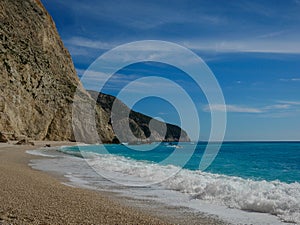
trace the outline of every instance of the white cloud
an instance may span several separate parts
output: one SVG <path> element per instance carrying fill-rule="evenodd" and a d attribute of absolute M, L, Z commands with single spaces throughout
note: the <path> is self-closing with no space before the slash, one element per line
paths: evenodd
<path fill-rule="evenodd" d="M 264 35 L 259 35 L 258 38 L 271 38 L 279 36 L 285 33 L 287 31 L 284 30 L 280 30 L 282 31 L 277 31 L 269 33 L 263 34 Z"/>
<path fill-rule="evenodd" d="M 89 56 L 90 54 L 90 53 L 86 48 L 82 49 L 84 48 L 79 48 L 76 46 L 69 46 L 68 49 L 71 55 L 74 56 Z"/>
<path fill-rule="evenodd" d="M 216 104 L 207 105 L 202 109 L 206 112 L 215 111 L 233 113 L 262 113 L 266 114 L 275 113 L 280 113 L 287 112 L 287 110 L 293 112 L 291 111 L 295 112 L 295 107 L 292 106 L 296 106 L 300 105 L 300 102 L 296 101 L 278 101 L 278 104 L 269 105 L 262 107 L 251 107 L 238 105 L 226 104 L 228 105 Z"/>
<path fill-rule="evenodd" d="M 179 23 L 193 23 L 213 25 L 223 24 L 226 22 L 226 18 L 211 13 L 201 9 L 201 12 L 193 10 L 184 10 L 178 9 L 177 4 L 165 4 L 162 2 L 158 4 L 152 1 L 106 1 L 105 4 L 88 4 L 83 1 L 75 1 L 67 7 L 71 7 L 77 15 L 83 15 L 84 17 L 90 17 L 98 19 L 96 20 L 112 21 L 123 26 L 141 30 L 152 29 L 168 24 Z"/>
<path fill-rule="evenodd" d="M 295 116 L 299 116 L 300 110 L 300 101 L 278 101 L 277 100 L 278 104 L 276 104 L 264 107 L 267 113 L 261 114 L 260 117 L 271 118 L 283 118 Z"/>
<path fill-rule="evenodd" d="M 109 76 L 108 74 L 102 72 L 90 70 L 86 70 L 76 69 L 77 73 L 82 76 L 83 81 L 84 80 L 88 80 L 94 82 L 100 82 L 104 81 L 103 82 L 107 80 Z"/>
<path fill-rule="evenodd" d="M 84 70 L 76 68 L 77 73 L 81 76 L 81 82 L 82 80 L 84 87 L 85 85 L 87 89 L 92 88 L 88 86 L 92 84 L 94 84 L 95 85 L 101 83 L 102 85 L 109 80 L 109 82 L 108 84 L 112 85 L 121 84 L 125 84 L 129 82 L 139 78 L 140 76 L 133 74 L 128 75 L 120 74 L 117 73 L 112 76 L 111 75 L 100 71 L 90 70 Z M 141 84 L 142 87 L 145 84 Z"/>
<path fill-rule="evenodd" d="M 300 46 L 299 42 L 286 40 L 285 42 L 281 41 L 271 41 L 268 39 L 259 39 L 261 40 L 253 39 L 247 40 L 234 40 L 230 41 L 208 40 L 199 40 L 190 42 L 184 41 L 181 43 L 185 46 L 191 49 L 197 50 L 208 51 L 225 52 L 223 53 L 230 52 L 246 52 L 269 53 L 275 53 L 296 54 L 300 54 Z"/>
<path fill-rule="evenodd" d="M 283 78 L 279 79 L 279 81 L 288 82 L 295 82 L 300 81 L 300 78 L 296 77 L 292 78 Z"/>
<path fill-rule="evenodd" d="M 208 112 L 211 111 L 228 112 L 245 113 L 263 113 L 264 111 L 258 108 L 247 107 L 243 106 L 233 105 L 213 104 L 204 107 L 204 111 Z"/>
<path fill-rule="evenodd" d="M 116 46 L 115 44 L 111 43 L 103 42 L 98 40 L 94 40 L 81 37 L 73 37 L 65 41 L 65 43 L 68 45 L 80 47 L 89 48 L 107 50 L 105 49 L 110 49 Z"/>
<path fill-rule="evenodd" d="M 267 106 L 265 108 L 266 110 L 279 109 L 288 109 L 292 106 L 289 104 L 277 104 L 273 105 Z"/>
<path fill-rule="evenodd" d="M 294 105 L 300 105 L 300 101 L 278 101 L 279 103 L 288 104 L 292 106 L 292 105 L 296 106 Z"/>
<path fill-rule="evenodd" d="M 251 39 L 247 40 L 243 39 L 239 40 L 217 40 L 205 39 L 189 41 L 182 40 L 178 40 L 175 42 L 190 49 L 204 51 L 225 52 L 223 53 L 232 52 L 246 52 L 269 53 L 277 53 L 296 54 L 300 54 L 300 45 L 298 41 L 288 40 L 284 42 L 280 41 L 271 41 L 267 39 Z M 85 55 L 88 53 L 82 49 L 75 49 L 79 47 L 88 49 L 109 50 L 119 45 L 124 43 L 123 41 L 111 42 L 105 42 L 82 37 L 73 37 L 64 41 L 68 45 L 71 52 L 76 55 Z M 134 49 L 130 48 L 126 49 L 126 51 L 137 51 L 141 52 L 148 51 L 154 51 L 153 46 L 148 46 L 144 44 L 140 46 L 134 46 Z M 173 50 L 173 49 L 162 47 L 161 49 L 157 49 L 160 53 L 165 52 L 167 53 Z M 152 55 L 153 61 L 158 57 L 154 54 Z M 294 78 L 294 81 L 299 81 L 300 78 Z"/>
<path fill-rule="evenodd" d="M 115 74 L 112 76 L 101 71 L 89 70 L 76 69 L 77 73 L 81 76 L 81 81 L 84 87 L 89 90 L 98 90 L 98 87 L 106 85 L 106 88 L 117 90 L 120 90 L 120 87 L 130 84 L 130 89 L 127 90 L 127 92 L 134 93 L 138 94 L 147 92 L 150 90 L 158 95 L 162 93 L 168 93 L 172 95 L 177 95 L 177 90 L 173 83 L 168 82 L 164 79 L 160 79 L 155 77 L 148 77 L 147 81 L 141 80 L 135 80 L 141 78 L 141 76 L 134 74 L 124 75 L 126 74 Z"/>

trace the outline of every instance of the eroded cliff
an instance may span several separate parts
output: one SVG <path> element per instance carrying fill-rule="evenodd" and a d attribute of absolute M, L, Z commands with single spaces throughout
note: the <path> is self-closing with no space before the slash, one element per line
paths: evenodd
<path fill-rule="evenodd" d="M 0 69 L 1 73 L 0 88 L 0 131 L 2 139 L 20 139 L 20 137 L 26 137 L 37 140 L 74 140 L 72 125 L 72 107 L 74 102 L 87 102 L 91 105 L 95 105 L 96 129 L 102 143 L 117 142 L 110 120 L 110 112 L 104 104 L 108 102 L 112 104 L 113 97 L 101 95 L 101 100 L 96 104 L 89 94 L 82 87 L 76 73 L 70 54 L 63 44 L 52 19 L 39 0 L 0 0 Z M 133 112 L 130 118 L 130 127 L 137 138 L 146 139 L 149 135 L 149 123 L 152 118 Z M 89 142 L 94 142 L 86 131 L 92 124 L 87 123 L 85 115 L 85 107 L 78 107 L 75 113 L 84 115 L 78 117 L 77 126 L 78 141 Z M 154 141 L 166 140 L 171 141 L 179 140 L 181 128 L 169 124 L 166 137 L 159 129 L 153 132 Z M 189 141 L 188 137 L 183 130 L 183 141 Z M 79 94 L 73 98 L 77 88 Z M 122 126 L 124 119 L 118 124 Z M 157 123 L 159 127 L 163 124 Z"/>

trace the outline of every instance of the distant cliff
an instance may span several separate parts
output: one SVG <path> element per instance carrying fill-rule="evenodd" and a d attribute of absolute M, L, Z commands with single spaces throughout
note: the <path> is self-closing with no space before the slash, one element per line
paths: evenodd
<path fill-rule="evenodd" d="M 76 73 L 70 54 L 63 44 L 56 29 L 54 22 L 39 0 L 0 0 L 0 69 L 1 73 L 0 88 L 0 132 L 2 136 L 8 136 L 9 139 L 17 139 L 21 137 L 26 137 L 38 140 L 74 140 L 72 125 L 72 103 L 75 101 L 83 101 L 90 102 L 94 101 L 81 85 Z M 110 116 L 108 108 L 103 106 L 103 104 L 98 104 L 95 108 L 97 120 L 97 130 L 102 142 L 111 142 L 116 141 L 115 134 L 110 123 Z M 138 137 L 142 138 L 146 138 L 148 134 L 147 123 L 150 119 L 138 113 L 133 113 L 131 123 L 136 127 L 135 131 Z M 180 128 L 168 124 L 167 140 L 177 140 Z M 86 140 L 85 127 L 79 122 L 79 129 L 81 136 L 80 141 Z M 74 93 L 77 87 L 81 94 L 74 97 Z M 102 99 L 112 99 L 112 97 L 102 95 Z M 143 122 L 138 122 L 136 118 L 142 118 Z M 186 140 L 189 140 L 185 133 Z M 157 137 L 161 138 L 158 134 Z"/>
<path fill-rule="evenodd" d="M 126 129 L 122 129 L 124 126 L 124 124 L 129 122 L 129 127 L 132 132 L 136 138 L 138 138 L 141 142 L 146 141 L 152 142 L 153 141 L 183 141 L 185 142 L 190 140 L 186 132 L 179 127 L 175 125 L 170 124 L 166 124 L 166 130 L 164 123 L 145 115 L 131 110 L 123 103 L 117 99 L 113 96 L 93 91 L 88 91 L 92 98 L 96 100 L 98 105 L 105 111 L 115 119 L 114 124 L 114 128 L 118 128 L 118 137 L 122 139 L 123 142 L 134 142 L 134 137 L 132 138 L 126 133 Z M 112 110 L 113 104 L 116 104 L 117 110 L 117 115 L 113 115 Z M 151 122 L 153 124 L 153 128 L 150 132 L 150 126 Z M 127 121 L 127 114 L 129 114 L 129 121 Z M 111 120 L 109 123 L 112 124 Z"/>

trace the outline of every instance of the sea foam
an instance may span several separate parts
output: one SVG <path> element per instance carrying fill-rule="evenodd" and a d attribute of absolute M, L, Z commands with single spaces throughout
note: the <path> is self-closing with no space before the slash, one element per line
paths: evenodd
<path fill-rule="evenodd" d="M 27 151 L 31 154 L 40 154 L 51 158 L 31 160 L 30 164 L 33 168 L 46 171 L 50 171 L 61 174 L 67 177 L 70 181 L 69 185 L 98 190 L 107 190 L 116 192 L 132 198 L 143 199 L 147 199 L 176 207 L 180 206 L 189 208 L 210 215 L 215 215 L 223 220 L 233 224 L 248 224 L 263 225 L 272 224 L 276 225 L 287 224 L 279 221 L 282 220 L 291 222 L 290 224 L 300 223 L 299 214 L 299 182 L 289 184 L 277 181 L 270 182 L 264 181 L 257 181 L 224 175 L 183 169 L 178 173 L 168 179 L 169 175 L 181 169 L 172 165 L 164 166 L 146 161 L 139 161 L 128 158 L 122 156 L 99 154 L 89 152 L 86 159 L 83 159 L 79 153 L 65 149 L 55 150 L 48 148 L 43 150 Z M 108 180 L 103 178 L 96 173 L 95 170 L 102 175 L 109 176 L 122 181 L 136 182 L 137 186 L 143 183 L 161 181 L 160 183 L 143 188 L 136 187 L 120 188 L 120 184 L 115 184 Z M 94 166 L 91 168 L 86 162 Z"/>
<path fill-rule="evenodd" d="M 300 224 L 300 184 L 296 182 L 290 184 L 278 181 L 258 181 L 236 177 L 199 171 L 194 171 L 185 169 L 181 169 L 172 165 L 161 165 L 144 161 L 139 161 L 121 156 L 100 154 L 102 155 L 91 153 L 86 160 L 100 175 L 119 183 L 139 186 L 154 183 L 160 183 L 164 188 L 188 194 L 191 199 L 199 199 L 210 203 L 253 212 L 267 213 L 278 216 L 281 220 Z"/>

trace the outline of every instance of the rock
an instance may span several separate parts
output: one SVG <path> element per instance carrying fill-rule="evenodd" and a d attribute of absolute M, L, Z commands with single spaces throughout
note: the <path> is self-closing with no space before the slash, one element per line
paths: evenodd
<path fill-rule="evenodd" d="M 17 135 L 19 136 L 15 136 L 15 141 L 20 141 L 24 139 L 27 139 L 27 136 L 23 135 Z"/>
<path fill-rule="evenodd" d="M 0 142 L 3 143 L 7 143 L 8 142 L 8 138 L 1 132 L 0 133 Z"/>
<path fill-rule="evenodd" d="M 30 141 L 27 139 L 23 139 L 19 141 L 15 144 L 18 145 L 30 145 L 34 146 L 35 145 L 34 142 Z"/>
<path fill-rule="evenodd" d="M 49 144 L 47 144 L 43 147 L 51 147 L 51 145 Z"/>
<path fill-rule="evenodd" d="M 38 140 L 46 139 L 57 140 L 64 140 L 71 136 L 71 108 L 69 102 L 79 82 L 69 53 L 65 48 L 57 32 L 53 21 L 39 0 L 0 0 L 0 68 L 1 72 L 0 89 L 0 130 L 13 130 L 17 136 L 22 135 Z"/>
<path fill-rule="evenodd" d="M 35 140 L 69 140 L 90 143 L 100 142 L 109 143 L 115 143 L 119 142 L 112 128 L 110 121 L 110 112 L 107 106 L 95 102 L 82 86 L 77 75 L 70 55 L 60 38 L 52 19 L 39 0 L 0 0 L 0 69 L 1 73 L 0 86 L 0 131 L 13 133 L 15 137 L 22 137 L 20 144 L 25 143 L 27 138 Z M 144 139 L 149 138 L 149 122 L 151 118 L 135 112 L 130 119 L 130 124 L 136 137 Z M 163 137 L 159 128 L 152 133 L 154 140 L 162 140 L 166 138 L 170 140 L 178 139 L 181 129 L 173 125 L 167 125 L 167 136 Z M 97 132 L 98 137 L 92 137 L 87 131 L 92 125 L 86 119 L 88 114 L 96 119 L 96 126 L 92 128 Z M 77 127 L 75 136 L 72 125 L 72 118 Z M 183 130 L 182 141 L 189 140 L 186 134 Z M 101 95 L 110 103 L 111 96 Z M 73 109 L 73 103 L 84 103 Z M 127 122 L 122 119 L 117 123 L 121 125 Z M 84 106 L 96 105 L 92 109 Z M 71 115 L 78 115 L 75 120 Z M 78 94 L 74 96 L 76 89 Z M 142 118 L 142 122 L 137 118 Z"/>
<path fill-rule="evenodd" d="M 82 87 L 77 75 L 70 55 L 68 51 L 64 46 L 59 36 L 54 23 L 52 19 L 39 0 L 0 0 L 0 69 L 1 73 L 0 88 L 0 130 L 14 132 L 16 136 L 24 136 L 36 140 L 65 140 L 72 139 L 73 135 L 72 126 L 72 103 L 76 87 L 83 95 L 76 100 L 81 101 L 85 100 L 93 101 Z M 101 126 L 101 132 L 104 139 L 112 139 L 113 133 L 104 126 Z M 102 109 L 98 108 L 99 113 L 102 113 Z"/>
<path fill-rule="evenodd" d="M 136 144 L 140 143 L 161 142 L 161 141 L 176 142 L 180 141 L 185 142 L 190 140 L 186 132 L 179 127 L 175 125 L 169 124 L 165 124 L 162 122 L 140 113 L 131 110 L 123 103 L 117 99 L 113 96 L 93 91 L 87 91 L 91 96 L 104 111 L 110 115 L 113 113 L 111 111 L 113 104 L 117 105 L 119 115 L 112 117 L 115 119 L 114 124 L 114 128 L 118 128 L 116 129 L 119 130 L 118 137 L 121 142 L 135 143 Z M 132 134 L 133 132 L 134 136 L 129 136 L 127 130 L 123 128 L 129 123 Z M 115 136 L 113 143 L 119 142 Z M 129 120 L 126 118 L 129 114 Z M 107 122 L 111 125 L 111 121 Z M 150 128 L 152 123 L 152 129 Z"/>

